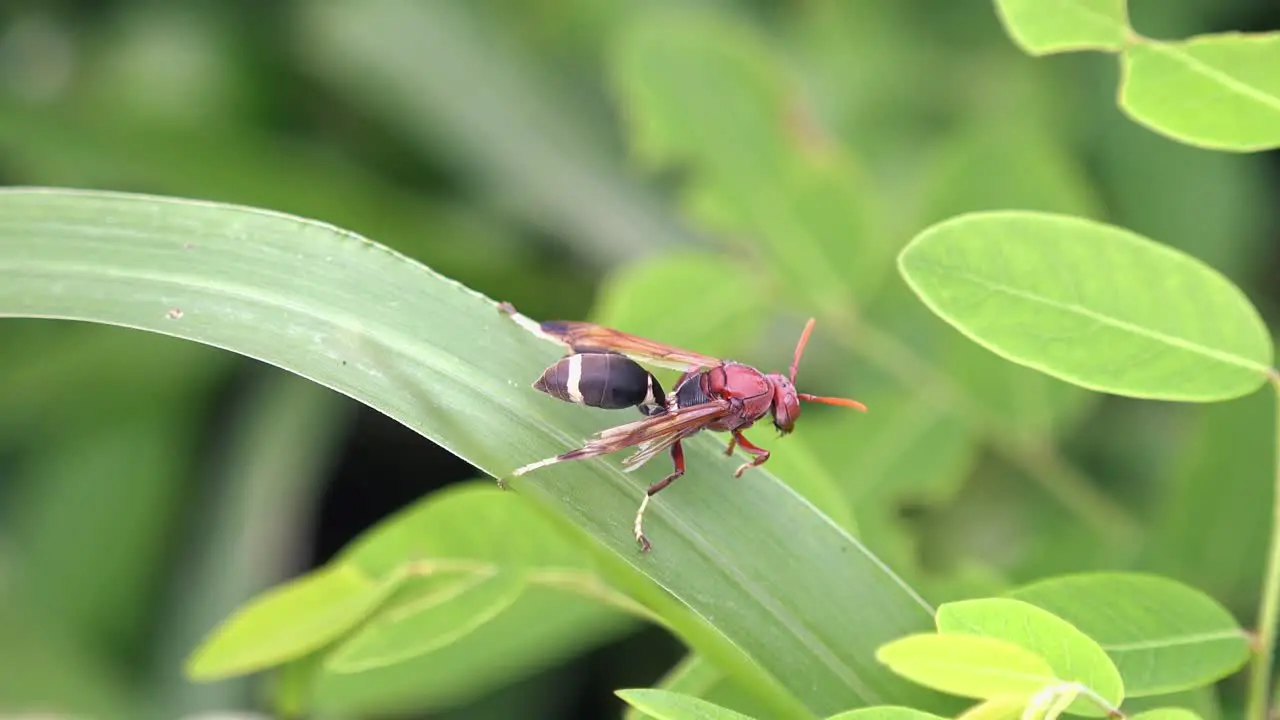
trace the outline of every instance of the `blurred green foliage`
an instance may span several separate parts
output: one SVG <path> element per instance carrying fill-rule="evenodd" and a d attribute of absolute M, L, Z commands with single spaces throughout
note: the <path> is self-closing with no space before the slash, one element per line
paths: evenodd
<path fill-rule="evenodd" d="M 1030 59 L 1009 42 L 988 2 L 621 2 L 617 0 L 312 3 L 162 3 L 15 2 L 0 10 L 0 182 L 129 190 L 244 203 L 320 219 L 371 237 L 535 318 L 593 318 L 672 342 L 780 367 L 788 360 L 801 310 L 824 313 L 801 373 L 814 392 L 853 395 L 874 408 L 874 424 L 814 410 L 773 459 L 783 477 L 826 477 L 801 492 L 851 528 L 935 603 L 1075 569 L 1138 568 L 1166 573 L 1210 593 L 1247 625 L 1254 615 L 1265 547 L 1273 409 L 1265 397 L 1200 407 L 1096 397 L 995 360 L 929 315 L 890 272 L 892 256 L 927 224 L 965 210 L 1011 207 L 1062 211 L 1107 220 L 1187 251 L 1224 272 L 1272 317 L 1280 184 L 1275 157 L 1218 153 L 1183 146 L 1133 123 L 1115 107 L 1116 62 L 1102 54 Z M 100 716 L 168 717 L 266 702 L 256 682 L 193 686 L 179 675 L 182 659 L 204 632 L 250 596 L 318 562 L 315 535 L 332 527 L 320 511 L 357 428 L 352 405 L 251 362 L 189 343 L 112 328 L 10 319 L 0 325 L 0 710 L 53 701 Z M 591 716 L 600 689 L 655 683 L 674 655 L 656 633 L 627 645 L 601 630 L 596 653 L 529 681 L 459 697 L 453 718 Z M 1134 26 L 1155 37 L 1280 27 L 1280 11 L 1257 0 L 1130 2 Z M 413 497 L 467 476 L 437 457 L 431 466 L 357 468 L 363 491 L 388 514 L 405 502 L 385 486 L 410 485 Z M 1226 684 L 1222 704 L 1232 713 L 1239 688 Z"/>

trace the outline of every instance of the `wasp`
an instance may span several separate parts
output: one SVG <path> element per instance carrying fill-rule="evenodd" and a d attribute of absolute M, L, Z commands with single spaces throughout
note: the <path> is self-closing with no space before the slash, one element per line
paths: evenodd
<path fill-rule="evenodd" d="M 798 366 L 816 321 L 810 317 L 797 343 L 788 374 L 765 373 L 749 365 L 678 348 L 617 330 L 585 322 L 555 320 L 536 323 L 518 314 L 508 302 L 499 307 L 523 325 L 567 347 L 568 354 L 544 370 L 532 387 L 560 400 L 603 409 L 637 408 L 645 418 L 601 431 L 579 448 L 520 467 L 512 473 L 513 477 L 562 462 L 591 458 L 635 447 L 635 452 L 621 462 L 625 472 L 632 472 L 666 450 L 670 452 L 674 471 L 647 488 L 634 520 L 634 536 L 644 553 L 652 548 L 643 531 L 643 516 L 651 498 L 686 473 L 682 441 L 704 430 L 730 433 L 726 456 L 741 448 L 751 458 L 734 471 L 735 478 L 769 460 L 770 452 L 750 442 L 742 433 L 767 415 L 782 436 L 792 432 L 801 412 L 801 401 L 841 406 L 866 412 L 866 405 L 853 399 L 818 396 L 797 391 L 795 382 Z M 639 362 L 683 371 L 668 394 L 658 379 Z"/>

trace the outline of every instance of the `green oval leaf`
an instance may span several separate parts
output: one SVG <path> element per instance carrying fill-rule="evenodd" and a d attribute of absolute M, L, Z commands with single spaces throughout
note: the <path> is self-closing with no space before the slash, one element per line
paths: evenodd
<path fill-rule="evenodd" d="M 658 720 L 752 720 L 751 717 L 692 696 L 665 690 L 653 689 L 619 689 L 615 694 L 634 708 Z"/>
<path fill-rule="evenodd" d="M 1029 702 L 1025 696 L 998 696 L 984 701 L 968 709 L 956 718 L 956 720 L 1013 720 L 1021 718 L 1024 710 Z"/>
<path fill-rule="evenodd" d="M 851 710 L 830 716 L 825 720 L 945 720 L 940 716 L 908 707 L 898 706 L 875 706 Z"/>
<path fill-rule="evenodd" d="M 528 387 L 563 351 L 510 321 L 492 301 L 362 237 L 296 217 L 224 205 L 110 193 L 4 189 L 0 202 L 0 316 L 50 317 L 108 323 L 176 336 L 227 349 L 281 367 L 357 399 L 414 429 L 495 477 L 576 446 L 599 430 L 635 416 L 572 406 Z M 897 636 L 931 627 L 932 609 L 863 546 L 762 467 L 734 480 L 740 460 L 724 456 L 721 440 L 703 435 L 685 444 L 688 475 L 652 501 L 645 521 L 654 552 L 640 554 L 629 529 L 645 486 L 668 472 L 659 462 L 625 474 L 614 457 L 566 464 L 515 479 L 512 489 L 575 525 L 598 544 L 610 581 L 661 615 L 682 640 L 736 676 L 785 716 L 803 708 L 819 715 L 887 699 L 926 708 L 942 699 L 897 677 L 873 659 L 874 648 Z"/>
<path fill-rule="evenodd" d="M 769 717 L 772 713 L 730 676 L 700 655 L 690 653 L 665 674 L 654 689 L 690 695 L 739 712 L 754 716 Z M 652 717 L 632 706 L 627 708 L 621 720 L 641 720 Z"/>
<path fill-rule="evenodd" d="M 1189 401 L 1225 400 L 1251 393 L 1266 381 L 1274 349 L 1265 323 L 1244 294 L 1225 277 L 1191 257 L 1120 228 L 1088 220 L 1046 213 L 1006 211 L 967 214 L 935 225 L 914 238 L 899 256 L 902 277 L 931 310 L 967 336 L 1004 358 L 1093 390 L 1141 398 Z"/>
<path fill-rule="evenodd" d="M 1020 47 L 1031 55 L 1042 55 L 1069 50 L 1094 49 L 1118 50 L 1122 48 L 1129 33 L 1125 0 L 997 0 L 996 7 L 1006 30 Z"/>
<path fill-rule="evenodd" d="M 408 635 L 398 641 L 386 634 L 381 635 L 383 650 L 366 643 L 365 648 L 378 651 L 366 654 L 359 672 L 346 672 L 352 668 L 323 666 L 330 653 L 317 658 L 304 686 L 311 715 L 362 716 L 393 715 L 411 708 L 422 712 L 471 703 L 553 663 L 616 640 L 637 629 L 633 621 L 597 601 L 529 579 L 516 601 L 503 608 L 499 599 L 485 602 L 495 611 L 480 615 L 470 608 L 457 608 L 459 621 L 468 625 L 464 634 L 442 614 L 427 619 L 437 630 L 407 622 L 398 627 L 438 633 L 433 637 L 422 638 Z"/>
<path fill-rule="evenodd" d="M 1161 133 L 1188 144 L 1220 150 L 1253 151 L 1280 148 L 1280 34 L 1248 35 L 1235 33 L 1203 36 L 1180 42 L 1146 41 L 1129 47 L 1124 54 L 1123 81 L 1120 96 L 1121 107 L 1139 122 Z"/>
<path fill-rule="evenodd" d="M 1010 591 L 1005 595 L 1039 606 L 1064 619 L 1100 644 L 1118 668 L 1128 697 L 1168 694 L 1215 682 L 1239 670 L 1249 658 L 1248 639 L 1231 614 L 1212 598 L 1181 583 L 1157 576 L 1121 573 L 1076 574 L 1050 579 Z"/>
<path fill-rule="evenodd" d="M 1008 641 L 1034 652 L 1045 660 L 1060 679 L 1085 685 L 1114 708 L 1119 708 L 1124 697 L 1124 687 L 1120 673 L 1103 648 L 1086 634 L 1054 614 L 1026 602 L 1005 598 L 985 598 L 950 603 L 940 606 L 937 613 L 937 624 L 940 632 L 979 635 Z M 1078 699 L 1070 708 L 1077 714 L 1105 717 L 1108 712 L 1090 700 Z"/>
<path fill-rule="evenodd" d="M 325 570 L 342 569 L 399 590 L 369 613 L 359 623 L 296 627 L 292 645 L 281 646 L 270 633 L 247 636 L 237 666 L 246 670 L 298 659 L 324 645 L 311 673 L 324 675 L 316 684 L 324 689 L 309 699 L 331 710 L 368 711 L 369 694 L 392 706 L 436 707 L 458 699 L 465 700 L 519 676 L 527 668 L 611 638 L 652 613 L 605 582 L 576 534 L 556 525 L 523 498 L 484 482 L 468 482 L 444 488 L 382 521 L 340 551 Z M 226 643 L 236 628 L 224 626 L 210 636 L 196 655 Z M 317 592 L 316 606 L 342 605 L 344 597 Z M 256 620 L 275 626 L 276 617 L 259 615 Z M 245 608 L 256 608 L 262 598 L 253 598 Z M 494 654 L 503 657 L 503 663 L 492 663 Z"/>
<path fill-rule="evenodd" d="M 322 568 L 266 592 L 241 608 L 214 631 L 198 651 L 191 656 L 186 667 L 187 674 L 196 680 L 214 680 L 266 668 L 316 650 L 344 634 L 371 615 L 396 586 L 395 582 L 379 582 L 351 566 L 335 565 Z"/>
<path fill-rule="evenodd" d="M 526 587 L 523 574 L 511 572 L 495 572 L 488 575 L 476 575 L 471 582 L 452 583 L 442 588 L 436 587 L 424 593 L 398 593 L 397 599 L 374 620 L 366 624 L 349 639 L 342 642 L 326 660 L 324 669 L 338 673 L 357 673 L 401 663 L 456 642 L 513 605 Z"/>
<path fill-rule="evenodd" d="M 1030 695 L 1045 687 L 1060 682 L 1047 662 L 1035 653 L 1011 642 L 989 637 L 955 634 L 918 634 L 899 639 L 878 649 L 876 657 L 896 672 L 920 684 L 957 696 L 984 699 L 1005 695 Z"/>
<path fill-rule="evenodd" d="M 572 529 L 558 524 L 521 496 L 500 490 L 491 483 L 476 481 L 446 487 L 390 516 L 356 538 L 336 555 L 334 561 L 350 564 L 375 577 L 412 572 L 416 566 L 438 564 L 441 569 L 493 569 L 530 574 L 549 571 L 572 572 L 596 572 L 597 566 L 581 536 Z"/>

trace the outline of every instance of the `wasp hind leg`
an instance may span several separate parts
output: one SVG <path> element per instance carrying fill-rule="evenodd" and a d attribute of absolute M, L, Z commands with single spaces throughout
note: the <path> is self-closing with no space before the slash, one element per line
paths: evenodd
<path fill-rule="evenodd" d="M 752 460 L 740 466 L 734 473 L 734 478 L 740 478 L 743 473 L 748 469 L 761 465 L 768 460 L 770 456 L 770 452 L 753 444 L 742 435 L 740 430 L 734 430 L 732 435 L 733 439 L 730 444 L 731 450 L 735 441 L 744 450 L 753 456 Z"/>
<path fill-rule="evenodd" d="M 647 490 L 635 518 L 634 527 L 635 536 L 643 552 L 650 552 L 651 544 L 645 536 L 642 529 L 644 513 L 651 497 L 669 485 L 685 473 L 685 463 L 681 441 L 676 441 L 671 448 L 671 455 L 674 466 L 674 471 L 666 477 L 650 486 Z"/>

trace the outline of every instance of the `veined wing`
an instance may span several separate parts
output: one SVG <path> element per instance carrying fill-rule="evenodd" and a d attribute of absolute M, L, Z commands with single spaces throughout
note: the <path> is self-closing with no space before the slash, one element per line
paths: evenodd
<path fill-rule="evenodd" d="M 621 462 L 625 472 L 634 471 L 678 442 L 703 430 L 708 424 L 729 414 L 731 405 L 726 401 L 712 401 L 706 403 L 677 410 L 630 424 L 636 430 L 626 431 L 627 425 L 604 431 L 598 435 L 602 437 L 615 430 L 624 430 L 621 436 L 627 439 L 625 446 L 637 446 L 637 451 Z"/>
<path fill-rule="evenodd" d="M 678 370 L 687 370 L 693 367 L 711 367 L 721 364 L 722 360 L 706 355 L 668 345 L 617 330 L 590 323 L 574 321 L 544 321 L 539 325 L 542 332 L 564 343 L 577 352 L 602 351 L 612 351 L 621 353 L 639 361 L 644 361 Z"/>
<path fill-rule="evenodd" d="M 554 457 L 532 463 L 513 471 L 512 476 L 518 476 L 539 468 L 570 460 L 585 459 L 604 455 L 635 446 L 638 450 L 622 462 L 626 473 L 635 470 L 675 443 L 700 431 L 708 424 L 731 413 L 728 401 L 718 400 L 672 411 L 600 431 L 579 448 Z"/>

